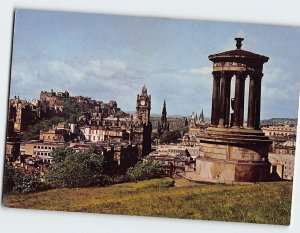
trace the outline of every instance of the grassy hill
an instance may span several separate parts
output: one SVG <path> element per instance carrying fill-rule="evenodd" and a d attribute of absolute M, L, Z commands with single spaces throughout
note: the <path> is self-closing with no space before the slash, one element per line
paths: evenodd
<path fill-rule="evenodd" d="M 181 181 L 176 181 L 177 187 L 174 187 L 172 179 L 165 178 L 133 183 L 118 184 L 107 187 L 73 188 L 56 189 L 35 193 L 19 195 L 5 195 L 3 198 L 4 205 L 8 207 L 35 209 L 98 213 L 111 214 L 118 214 L 151 216 L 209 220 L 234 221 L 273 224 L 281 224 L 288 225 L 290 221 L 290 213 L 292 189 L 292 182 L 262 183 L 243 185 L 204 185 L 190 186 L 187 182 Z"/>

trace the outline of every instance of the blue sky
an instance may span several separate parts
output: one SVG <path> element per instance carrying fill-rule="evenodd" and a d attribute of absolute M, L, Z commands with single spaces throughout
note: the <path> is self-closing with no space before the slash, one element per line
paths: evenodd
<path fill-rule="evenodd" d="M 262 86 L 262 108 L 261 113 L 262 119 L 274 117 L 297 117 L 300 80 L 300 28 L 267 25 L 215 22 L 190 20 L 89 14 L 28 10 L 16 10 L 10 97 L 20 94 L 20 98 L 32 99 L 38 98 L 41 90 L 69 91 L 71 95 L 81 95 L 104 101 L 115 99 L 123 110 L 135 110 L 136 97 L 145 83 L 152 98 L 152 113 L 161 113 L 163 102 L 166 98 L 168 114 L 190 115 L 192 111 L 200 113 L 203 108 L 205 116 L 210 116 L 211 107 L 212 71 L 212 64 L 208 59 L 208 55 L 234 49 L 235 45 L 234 38 L 238 36 L 244 37 L 243 49 L 270 57 L 269 62 L 265 64 Z M 248 93 L 246 88 L 246 102 Z"/>

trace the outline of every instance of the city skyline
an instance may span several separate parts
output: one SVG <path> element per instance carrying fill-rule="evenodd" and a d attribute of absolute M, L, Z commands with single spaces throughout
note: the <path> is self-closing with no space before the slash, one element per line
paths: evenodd
<path fill-rule="evenodd" d="M 26 10 L 17 10 L 16 12 L 10 96 L 18 95 L 22 98 L 30 99 L 37 98 L 41 90 L 69 91 L 71 95 L 80 95 L 87 96 L 106 102 L 113 98 L 124 111 L 134 111 L 136 96 L 145 84 L 152 97 L 152 108 L 151 112 L 159 114 L 162 110 L 163 100 L 166 99 L 168 115 L 189 115 L 193 112 L 200 112 L 203 108 L 205 116 L 210 116 L 212 80 L 212 63 L 207 59 L 208 55 L 234 49 L 235 45 L 234 37 L 241 36 L 245 38 L 242 49 L 271 57 L 270 61 L 265 65 L 262 86 L 262 119 L 277 117 L 297 117 L 298 105 L 298 94 L 300 82 L 298 76 L 300 69 L 299 63 L 300 59 L 300 29 L 295 27 L 284 27 L 280 26 L 185 20 L 122 16 Z M 246 102 L 248 97 L 245 92 Z"/>

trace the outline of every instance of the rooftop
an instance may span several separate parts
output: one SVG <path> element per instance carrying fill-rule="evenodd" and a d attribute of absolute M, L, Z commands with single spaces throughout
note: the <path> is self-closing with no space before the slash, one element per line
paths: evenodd
<path fill-rule="evenodd" d="M 269 59 L 269 57 L 268 57 L 251 52 L 244 50 L 241 49 L 242 45 L 241 42 L 245 39 L 241 38 L 235 38 L 236 42 L 237 41 L 235 50 L 231 50 L 220 53 L 209 55 L 209 60 L 216 62 L 220 61 L 236 59 L 238 60 L 254 61 L 264 63 L 268 61 Z"/>

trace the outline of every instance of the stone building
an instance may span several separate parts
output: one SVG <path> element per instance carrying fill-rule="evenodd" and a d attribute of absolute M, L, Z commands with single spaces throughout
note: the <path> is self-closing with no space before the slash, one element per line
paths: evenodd
<path fill-rule="evenodd" d="M 296 136 L 297 127 L 298 126 L 285 124 L 286 125 L 272 125 L 263 127 L 262 130 L 266 135 L 273 139 L 274 138 L 295 138 Z"/>
<path fill-rule="evenodd" d="M 199 147 L 176 145 L 159 145 L 156 150 L 150 153 L 146 158 L 148 160 L 154 160 L 159 162 L 164 169 L 167 175 L 172 177 L 173 176 L 181 176 L 184 171 L 190 170 L 194 171 L 195 160 L 200 154 L 200 149 Z"/>
<path fill-rule="evenodd" d="M 263 75 L 263 64 L 267 62 L 269 58 L 265 56 L 246 51 L 241 49 L 243 38 L 236 38 L 236 49 L 208 56 L 213 63 L 213 86 L 212 101 L 211 126 L 204 130 L 200 140 L 201 156 L 196 159 L 196 173 L 190 174 L 186 174 L 188 178 L 200 181 L 222 183 L 267 181 L 269 179 L 270 167 L 268 160 L 268 153 L 269 147 L 272 142 L 260 129 L 261 88 L 261 83 Z M 247 126 L 243 125 L 244 119 L 244 114 L 245 80 L 249 77 L 248 106 Z M 231 98 L 231 79 L 235 78 L 234 98 Z"/>
<path fill-rule="evenodd" d="M 70 134 L 69 130 L 64 129 L 50 128 L 49 130 L 45 131 L 41 131 L 40 134 L 39 138 L 41 141 L 48 142 L 65 142 L 70 140 Z"/>
<path fill-rule="evenodd" d="M 129 132 L 125 129 L 120 128 L 122 127 L 112 127 L 114 126 L 108 127 L 92 125 L 84 125 L 86 126 L 82 126 L 79 128 L 80 132 L 80 136 L 81 140 L 84 140 L 93 142 L 97 142 L 112 141 L 119 142 L 129 140 Z"/>
<path fill-rule="evenodd" d="M 62 142 L 46 142 L 34 141 L 30 141 L 28 142 L 22 142 L 20 146 L 20 153 L 21 157 L 25 159 L 32 158 L 33 160 L 40 161 L 44 163 L 48 163 L 51 164 L 52 162 L 53 157 L 51 155 L 52 152 L 55 148 L 63 146 L 67 146 L 69 144 Z"/>
<path fill-rule="evenodd" d="M 289 140 L 282 143 L 275 143 L 275 140 L 273 143 L 271 150 L 272 153 L 279 154 L 286 154 L 295 155 L 296 143 L 297 142 L 293 140 Z"/>
<path fill-rule="evenodd" d="M 184 127 L 188 125 L 188 123 L 186 123 L 187 118 L 178 116 L 167 116 L 167 120 L 169 128 L 169 130 L 171 130 Z M 151 123 L 153 127 L 153 129 L 157 129 L 159 127 L 157 126 L 161 124 L 161 117 L 155 116 L 151 116 L 150 119 Z"/>
<path fill-rule="evenodd" d="M 132 140 L 133 144 L 137 145 L 139 157 L 140 156 L 148 155 L 151 151 L 151 143 L 152 125 L 150 120 L 151 100 L 151 95 L 148 95 L 147 90 L 147 89 L 144 84 L 144 86 L 141 93 L 137 95 L 136 107 L 136 112 L 132 129 Z"/>
<path fill-rule="evenodd" d="M 5 160 L 8 162 L 12 162 L 16 160 L 20 154 L 20 143 L 18 142 L 7 142 L 6 145 L 6 153 Z"/>
<path fill-rule="evenodd" d="M 40 101 L 44 101 L 49 102 L 51 106 L 53 106 L 57 103 L 65 100 L 69 98 L 70 98 L 69 92 L 65 91 L 66 92 L 54 92 L 52 88 L 50 92 L 46 91 L 41 91 L 40 96 Z"/>
<path fill-rule="evenodd" d="M 202 110 L 199 118 L 198 118 L 196 113 L 196 117 L 194 112 L 192 112 L 189 123 L 189 129 L 188 133 L 189 137 L 199 137 L 204 129 L 208 127 L 207 122 L 205 122 L 204 117 L 203 110 Z"/>
<path fill-rule="evenodd" d="M 280 178 L 287 180 L 293 180 L 294 175 L 295 155 L 289 154 L 283 154 L 273 153 L 269 153 L 269 160 L 271 164 L 271 173 L 275 172 Z"/>
<path fill-rule="evenodd" d="M 32 117 L 30 103 L 29 103 L 25 100 L 21 100 L 18 95 L 16 98 L 11 99 L 9 104 L 9 108 L 8 121 L 13 122 L 14 126 L 14 132 L 18 133 L 24 131 L 32 122 Z"/>

